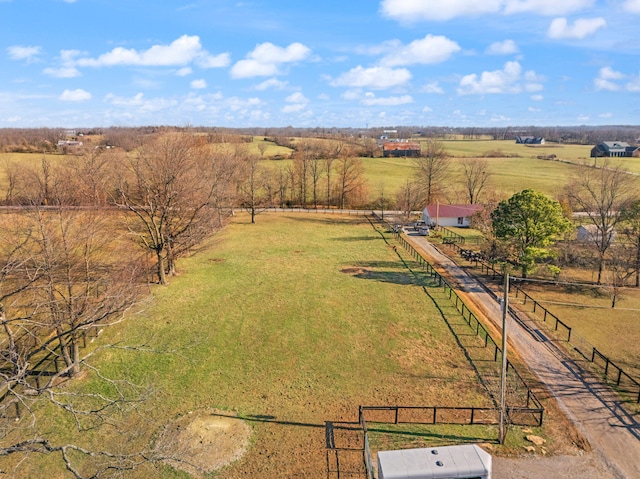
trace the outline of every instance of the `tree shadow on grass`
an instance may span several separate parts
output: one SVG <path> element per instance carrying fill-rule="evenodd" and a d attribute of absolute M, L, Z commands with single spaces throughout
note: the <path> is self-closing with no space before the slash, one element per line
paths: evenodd
<path fill-rule="evenodd" d="M 402 285 L 409 285 L 424 286 L 422 280 L 413 276 L 413 275 L 405 273 L 392 271 L 364 271 L 353 276 L 357 278 L 376 281 L 386 283 L 390 283 Z"/>

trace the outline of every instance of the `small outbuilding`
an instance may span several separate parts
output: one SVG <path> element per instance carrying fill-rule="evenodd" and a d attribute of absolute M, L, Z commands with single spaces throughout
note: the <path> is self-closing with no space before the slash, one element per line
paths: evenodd
<path fill-rule="evenodd" d="M 601 233 L 597 226 L 593 224 L 589 224 L 587 225 L 582 225 L 577 228 L 577 240 L 583 242 L 592 242 L 601 241 L 602 237 Z M 615 242 L 616 232 L 612 227 L 609 231 L 610 238 L 609 239 L 611 243 Z"/>
<path fill-rule="evenodd" d="M 410 449 L 391 451 L 378 451 L 378 479 L 491 479 L 492 465 L 492 456 L 476 445 L 458 445 L 433 448 Z"/>
<path fill-rule="evenodd" d="M 415 142 L 399 141 L 389 141 L 383 143 L 383 157 L 419 157 L 421 153 L 421 148 L 420 143 Z"/>
<path fill-rule="evenodd" d="M 434 205 L 428 205 L 423 209 L 422 218 L 428 225 L 450 227 L 463 227 L 465 228 L 470 226 L 470 220 L 472 216 L 483 209 L 483 206 L 479 204 L 457 204 L 445 205 L 438 204 Z"/>

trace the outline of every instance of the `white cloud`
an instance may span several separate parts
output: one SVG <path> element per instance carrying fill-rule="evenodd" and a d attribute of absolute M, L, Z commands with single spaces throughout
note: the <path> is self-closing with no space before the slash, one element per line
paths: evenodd
<path fill-rule="evenodd" d="M 198 79 L 191 81 L 190 85 L 192 89 L 203 89 L 207 88 L 207 82 L 203 79 Z"/>
<path fill-rule="evenodd" d="M 626 0 L 623 5 L 623 9 L 629 13 L 640 14 L 640 0 Z"/>
<path fill-rule="evenodd" d="M 386 16 L 392 18 L 405 22 L 412 22 L 423 20 L 435 20 L 442 21 L 461 16 L 471 16 L 490 13 L 498 13 L 504 0 L 486 0 L 482 1 L 474 0 L 383 0 L 381 4 L 382 13 Z"/>
<path fill-rule="evenodd" d="M 275 78 L 270 79 L 266 80 L 259 84 L 254 87 L 256 91 L 257 90 L 262 91 L 272 89 L 278 90 L 282 90 L 288 87 L 288 82 L 279 80 Z"/>
<path fill-rule="evenodd" d="M 57 78 L 72 78 L 76 77 L 81 76 L 81 72 L 74 67 L 63 67 L 59 68 L 45 68 L 43 71 L 46 75 Z"/>
<path fill-rule="evenodd" d="M 296 92 L 292 94 L 285 98 L 285 102 L 294 103 L 307 103 L 310 101 L 300 92 Z"/>
<path fill-rule="evenodd" d="M 20 60 L 33 61 L 41 52 L 41 47 L 37 46 L 9 46 L 6 50 L 10 58 L 14 60 Z"/>
<path fill-rule="evenodd" d="M 80 89 L 74 90 L 66 90 L 61 94 L 59 98 L 61 101 L 76 102 L 86 101 L 91 99 L 92 95 L 88 92 L 84 90 Z"/>
<path fill-rule="evenodd" d="M 544 98 L 544 96 L 539 94 L 537 95 L 533 95 L 530 97 L 532 101 L 542 101 Z"/>
<path fill-rule="evenodd" d="M 567 19 L 563 17 L 552 20 L 548 30 L 548 37 L 555 39 L 582 39 L 593 34 L 598 30 L 606 26 L 607 24 L 605 19 L 600 17 L 589 19 L 577 19 L 572 26 L 569 25 Z"/>
<path fill-rule="evenodd" d="M 429 34 L 422 39 L 416 40 L 405 46 L 401 46 L 385 56 L 379 63 L 388 66 L 401 66 L 419 64 L 431 64 L 443 62 L 447 60 L 455 53 L 459 52 L 461 49 L 457 43 L 443 36 L 434 36 Z"/>
<path fill-rule="evenodd" d="M 475 0 L 382 0 L 381 11 L 383 15 L 403 22 L 412 23 L 425 20 L 444 21 L 459 17 L 472 16 L 477 16 L 485 14 L 508 14 L 528 13 L 547 16 L 564 15 L 583 10 L 591 6 L 595 2 L 591 0 L 485 0 L 481 1 Z"/>
<path fill-rule="evenodd" d="M 532 107 L 528 107 L 528 111 L 531 112 L 536 113 L 534 112 L 539 112 L 543 111 L 539 108 Z"/>
<path fill-rule="evenodd" d="M 193 73 L 193 69 L 190 67 L 184 67 L 182 68 L 181 68 L 176 71 L 176 76 L 183 77 L 187 76 Z"/>
<path fill-rule="evenodd" d="M 518 53 L 519 49 L 516 43 L 512 39 L 508 39 L 501 42 L 494 42 L 487 48 L 486 53 L 490 55 L 508 55 Z"/>
<path fill-rule="evenodd" d="M 459 95 L 476 94 L 489 94 L 518 93 L 522 91 L 522 87 L 520 83 L 522 75 L 522 69 L 519 63 L 515 62 L 507 62 L 502 70 L 492 71 L 486 71 L 481 74 L 479 78 L 477 74 L 470 74 L 463 77 L 460 82 L 457 90 Z"/>
<path fill-rule="evenodd" d="M 612 118 L 613 116 L 614 115 L 610 112 L 607 112 L 597 115 L 601 118 Z"/>
<path fill-rule="evenodd" d="M 193 62 L 203 68 L 227 67 L 230 63 L 229 53 L 225 53 L 214 56 L 203 49 L 198 36 L 183 35 L 168 45 L 155 45 L 146 50 L 140 51 L 118 47 L 94 59 L 90 58 L 82 58 L 77 60 L 77 65 L 93 67 L 126 65 L 143 66 L 178 66 L 187 65 Z"/>
<path fill-rule="evenodd" d="M 429 83 L 425 85 L 422 87 L 422 91 L 426 93 L 437 94 L 444 94 L 444 90 L 440 87 L 438 82 L 437 81 L 435 82 Z"/>
<path fill-rule="evenodd" d="M 145 99 L 143 93 L 139 93 L 130 98 L 124 97 L 120 97 L 113 94 L 106 94 L 105 101 L 115 106 L 130 108 L 135 108 L 137 111 L 145 113 L 152 112 L 156 112 L 169 109 L 174 108 L 178 105 L 178 101 L 161 98 Z"/>
<path fill-rule="evenodd" d="M 385 97 L 377 98 L 373 92 L 367 92 L 364 97 L 361 101 L 363 105 L 370 106 L 395 106 L 400 105 L 409 104 L 414 102 L 413 98 L 409 95 Z"/>
<path fill-rule="evenodd" d="M 246 59 L 238 61 L 231 69 L 231 76 L 234 78 L 246 78 L 258 76 L 270 76 L 280 74 L 280 67 L 282 64 L 291 63 L 302 61 L 308 58 L 311 52 L 309 48 L 300 43 L 293 43 L 285 48 L 280 47 L 268 42 L 257 45 L 253 51 L 248 54 Z"/>
<path fill-rule="evenodd" d="M 283 107 L 281 111 L 284 113 L 293 113 L 301 111 L 305 109 L 309 102 L 308 98 L 307 98 L 300 92 L 296 92 L 286 97 L 284 101 L 289 104 Z"/>
<path fill-rule="evenodd" d="M 562 15 L 580 11 L 592 6 L 595 0 L 504 0 L 504 14 L 525 13 L 530 13 L 543 15 L 547 16 Z"/>
<path fill-rule="evenodd" d="M 81 72 L 75 67 L 75 59 L 82 53 L 78 50 L 61 50 L 60 52 L 59 59 L 62 66 L 55 68 L 49 67 L 44 69 L 43 73 L 49 76 L 57 78 L 72 78 L 81 76 Z"/>
<path fill-rule="evenodd" d="M 423 113 L 428 113 L 434 111 L 429 106 L 425 106 L 422 110 Z"/>
<path fill-rule="evenodd" d="M 640 75 L 636 76 L 632 76 L 631 81 L 626 84 L 626 90 L 632 92 L 640 92 Z"/>
<path fill-rule="evenodd" d="M 622 73 L 614 70 L 610 67 L 604 67 L 599 70 L 599 76 L 594 79 L 594 86 L 596 90 L 613 91 L 618 91 L 622 89 L 622 87 L 614 81 L 624 79 L 625 75 Z"/>
<path fill-rule="evenodd" d="M 306 104 L 288 104 L 290 105 L 286 105 L 280 110 L 284 113 L 296 113 L 301 111 L 305 109 L 306 108 Z"/>
<path fill-rule="evenodd" d="M 330 83 L 334 86 L 343 86 L 353 88 L 361 88 L 384 89 L 400 86 L 405 84 L 410 80 L 412 76 L 409 70 L 403 68 L 395 69 L 384 67 L 377 67 L 365 68 L 359 66 L 343 74 Z"/>
<path fill-rule="evenodd" d="M 610 67 L 604 67 L 600 69 L 599 73 L 599 77 L 608 80 L 617 80 L 624 79 L 625 75 L 622 73 L 614 70 Z"/>

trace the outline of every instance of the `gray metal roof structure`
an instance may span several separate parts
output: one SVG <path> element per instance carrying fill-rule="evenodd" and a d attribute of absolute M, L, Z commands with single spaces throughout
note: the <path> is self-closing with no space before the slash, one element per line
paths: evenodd
<path fill-rule="evenodd" d="M 378 451 L 378 479 L 491 479 L 492 457 L 477 445 L 458 445 L 433 448 L 409 449 L 390 451 Z"/>

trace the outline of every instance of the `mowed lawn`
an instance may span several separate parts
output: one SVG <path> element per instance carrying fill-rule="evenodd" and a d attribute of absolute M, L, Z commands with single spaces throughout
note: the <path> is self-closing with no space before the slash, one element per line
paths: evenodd
<path fill-rule="evenodd" d="M 324 477 L 326 467 L 324 421 L 356 421 L 358 405 L 397 405 L 487 406 L 491 404 L 438 309 L 419 284 L 422 280 L 409 271 L 394 251 L 362 216 L 261 214 L 253 226 L 242 213 L 198 254 L 180 263 L 181 273 L 168 287 L 154 287 L 152 303 L 136 318 L 100 336 L 99 343 L 117 342 L 121 345 L 141 345 L 144 351 L 114 350 L 101 355 L 95 364 L 107 376 L 124 378 L 152 388 L 154 393 L 116 426 L 78 435 L 72 422 L 51 416 L 51 428 L 60 431 L 60 440 L 79 442 L 87 446 L 129 451 L 151 445 L 163 427 L 176 418 L 197 411 L 214 409 L 240 414 L 253 429 L 250 449 L 244 457 L 215 476 L 223 478 L 259 477 Z M 46 471 L 46 477 L 65 477 L 52 460 L 32 457 L 18 468 L 32 478 Z M 168 467 L 144 467 L 131 477 L 175 478 L 188 476 Z M 478 440 L 477 431 L 462 431 L 459 440 Z M 74 386 L 90 390 L 96 387 L 94 381 L 86 380 Z"/>

